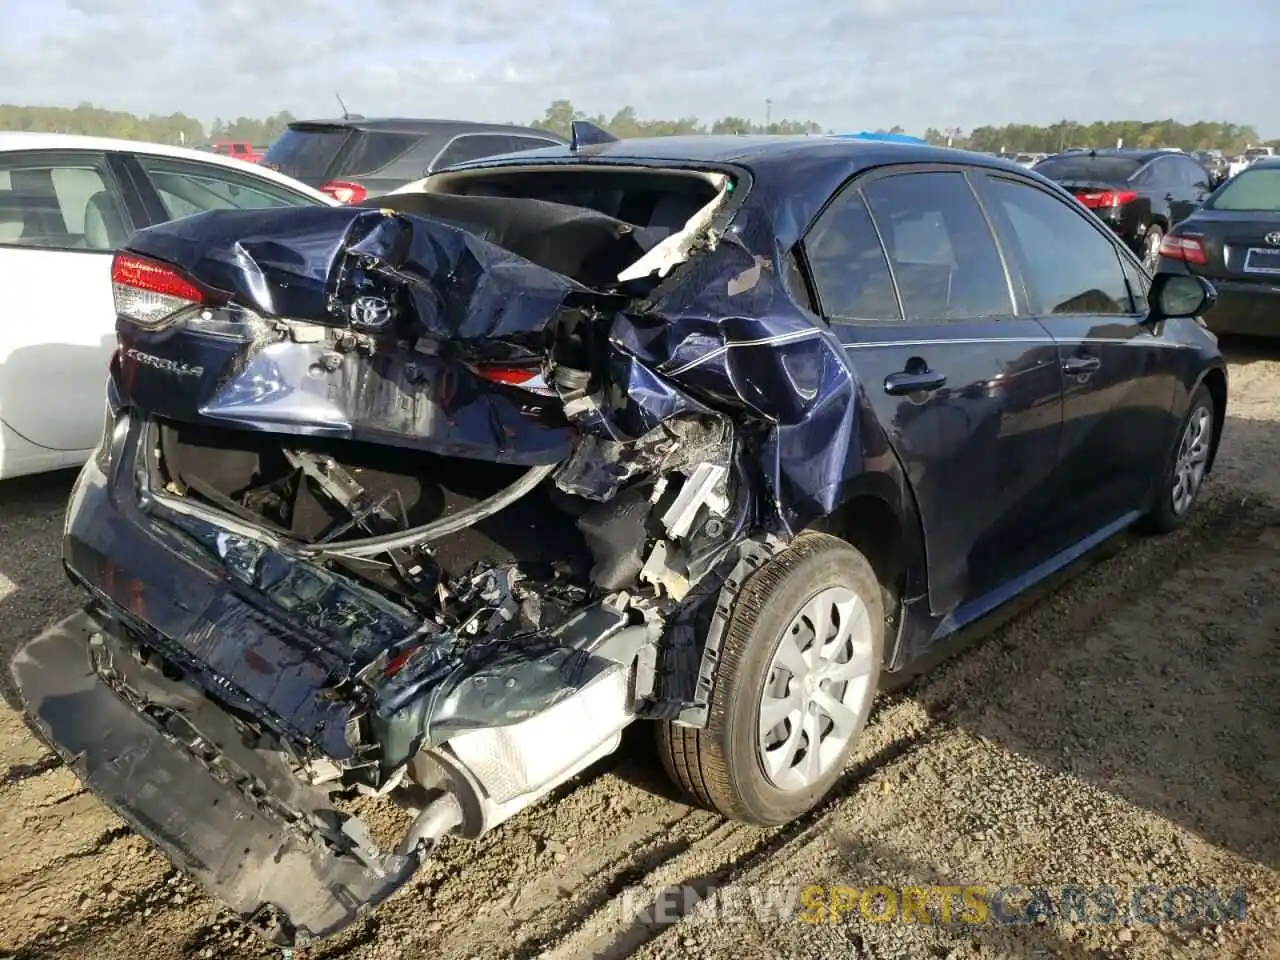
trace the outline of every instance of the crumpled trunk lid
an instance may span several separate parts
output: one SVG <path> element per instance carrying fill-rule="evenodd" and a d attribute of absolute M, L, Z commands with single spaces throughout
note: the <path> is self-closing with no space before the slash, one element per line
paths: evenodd
<path fill-rule="evenodd" d="M 121 314 L 119 366 L 126 402 L 162 417 L 288 434 L 390 443 L 439 453 L 529 465 L 555 463 L 569 455 L 572 438 L 560 404 L 548 389 L 528 390 L 554 347 L 567 348 L 556 328 L 588 326 L 599 307 L 620 302 L 441 219 L 370 209 L 317 207 L 277 211 L 215 211 L 143 230 L 133 236 L 125 253 L 175 267 L 204 295 L 172 323 L 138 323 Z M 559 266 L 572 267 L 607 245 L 624 259 L 643 250 L 618 221 L 587 211 L 552 221 L 567 246 L 548 252 L 543 238 L 538 249 Z M 489 234 L 535 240 L 530 226 L 496 223 Z M 460 220 L 476 211 L 450 197 L 442 210 Z"/>

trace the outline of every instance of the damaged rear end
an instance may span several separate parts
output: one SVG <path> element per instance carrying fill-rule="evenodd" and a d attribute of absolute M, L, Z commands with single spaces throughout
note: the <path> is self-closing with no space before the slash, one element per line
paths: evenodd
<path fill-rule="evenodd" d="M 397 210 L 355 207 L 207 213 L 138 233 L 113 264 L 120 346 L 112 362 L 103 443 L 78 480 L 69 506 L 63 553 L 67 570 L 91 597 L 84 611 L 21 648 L 12 670 L 31 717 L 92 790 L 232 908 L 280 944 L 301 943 L 337 932 L 397 889 L 442 836 L 477 837 L 616 747 L 622 730 L 638 716 L 694 721 L 705 701 L 718 592 L 751 551 L 820 503 L 795 506 L 778 458 L 778 430 L 804 447 L 806 418 L 849 381 L 826 339 L 800 317 L 775 318 L 764 339 L 755 316 L 776 294 L 757 254 L 720 242 L 735 210 L 734 179 L 721 172 L 681 180 L 686 214 L 665 230 L 559 200 L 446 193 L 396 197 Z M 347 809 L 360 794 L 391 794 L 416 814 L 407 833 L 383 850 Z M 806 390 L 762 402 L 767 339 L 809 356 Z M 679 321 L 661 308 L 687 272 L 719 298 L 746 296 L 737 318 L 692 309 Z M 730 360 L 730 336 L 753 347 Z"/>

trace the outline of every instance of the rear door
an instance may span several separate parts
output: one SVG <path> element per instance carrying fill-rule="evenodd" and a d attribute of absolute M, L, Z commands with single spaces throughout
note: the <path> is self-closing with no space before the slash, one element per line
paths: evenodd
<path fill-rule="evenodd" d="M 1182 186 L 1181 199 L 1185 205 L 1185 209 L 1180 205 L 1178 212 L 1178 223 L 1185 219 L 1198 210 L 1211 191 L 1209 175 L 1202 165 L 1188 156 L 1175 155 L 1169 158 L 1173 163 L 1179 180 Z"/>
<path fill-rule="evenodd" d="M 1018 261 L 1033 309 L 1057 342 L 1064 379 L 1062 446 L 1053 511 L 1054 539 L 1062 550 L 1133 518 L 1145 506 L 1171 441 L 1170 416 L 1177 376 L 1180 345 L 1163 337 L 1160 327 L 1146 322 L 1145 297 L 1140 269 L 1104 229 L 1070 202 L 1033 183 L 996 174 L 981 178 L 983 196 L 1003 245 Z"/>
<path fill-rule="evenodd" d="M 0 361 L 0 417 L 9 429 L 33 445 L 52 451 L 91 451 L 101 433 L 107 365 L 115 344 L 115 317 L 110 278 L 112 253 L 133 232 L 137 198 L 128 196 L 107 155 L 100 152 L 36 151 L 0 154 Z"/>
<path fill-rule="evenodd" d="M 1154 160 L 1144 169 L 1140 182 L 1152 199 L 1153 207 L 1162 206 L 1167 212 L 1169 225 L 1173 226 L 1190 216 L 1198 204 L 1199 200 L 1178 157 L 1162 156 Z"/>
<path fill-rule="evenodd" d="M 1036 320 L 1020 315 L 1018 285 L 1009 277 L 989 226 L 962 168 L 900 168 L 858 179 L 836 196 L 802 243 L 821 311 L 843 342 L 865 392 L 910 480 L 925 531 L 932 609 L 966 620 L 985 612 L 999 588 L 1046 558 L 1041 533 L 1048 511 L 1061 427 L 1061 378 L 1054 341 Z"/>

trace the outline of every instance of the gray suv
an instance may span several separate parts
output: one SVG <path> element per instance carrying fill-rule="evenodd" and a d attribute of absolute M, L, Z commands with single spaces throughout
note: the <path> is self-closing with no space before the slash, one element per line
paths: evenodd
<path fill-rule="evenodd" d="M 446 166 L 473 159 L 562 144 L 566 141 L 549 131 L 511 125 L 435 119 L 369 119 L 355 117 L 335 120 L 293 122 L 268 150 L 261 163 L 321 190 L 344 203 L 354 203 L 390 192 Z"/>

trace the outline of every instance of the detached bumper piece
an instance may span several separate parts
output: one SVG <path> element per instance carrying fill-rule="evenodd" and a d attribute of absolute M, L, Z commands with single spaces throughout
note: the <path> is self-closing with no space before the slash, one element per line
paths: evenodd
<path fill-rule="evenodd" d="M 359 821 L 330 806 L 327 795 L 294 777 L 286 757 L 263 744 L 255 747 L 253 732 L 198 691 L 148 665 L 87 612 L 76 614 L 19 648 L 11 667 L 22 700 L 42 734 L 84 783 L 136 831 L 267 938 L 283 946 L 302 945 L 337 932 L 357 919 L 364 908 L 381 903 L 410 877 L 418 865 L 418 855 L 380 854 Z"/>

